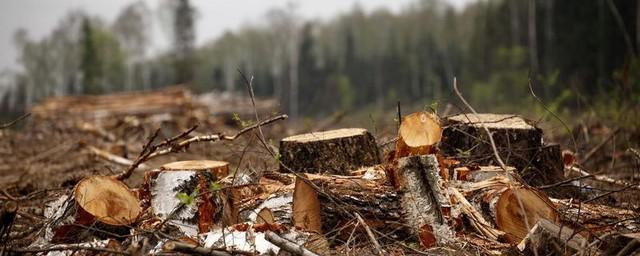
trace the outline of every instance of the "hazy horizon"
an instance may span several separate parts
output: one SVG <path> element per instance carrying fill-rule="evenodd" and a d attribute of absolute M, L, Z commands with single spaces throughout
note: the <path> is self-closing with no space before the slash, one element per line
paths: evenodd
<path fill-rule="evenodd" d="M 198 9 L 198 16 L 196 24 L 196 44 L 199 46 L 218 37 L 226 31 L 238 29 L 244 25 L 258 23 L 268 10 L 280 7 L 284 7 L 289 3 L 296 3 L 298 13 L 307 20 L 316 19 L 326 20 L 349 11 L 358 3 L 365 11 L 370 11 L 380 8 L 385 8 L 395 13 L 401 10 L 416 0 L 370 0 L 366 1 L 352 0 L 309 1 L 303 0 L 292 1 L 288 0 L 261 1 L 257 0 L 233 1 L 220 1 L 194 0 L 193 5 Z M 0 3 L 2 14 L 0 18 L 0 47 L 0 70 L 20 70 L 16 60 L 18 51 L 13 42 L 14 33 L 17 29 L 24 28 L 31 39 L 40 39 L 50 34 L 61 18 L 71 11 L 76 10 L 81 10 L 92 16 L 97 16 L 109 23 L 113 22 L 123 7 L 137 1 L 123 0 L 99 1 L 76 0 L 43 1 L 31 0 L 11 1 Z M 169 41 L 159 24 L 157 16 L 157 10 L 159 1 L 143 0 L 149 8 L 153 16 L 152 41 L 148 53 L 154 54 L 168 48 Z M 445 0 L 458 9 L 474 0 Z"/>

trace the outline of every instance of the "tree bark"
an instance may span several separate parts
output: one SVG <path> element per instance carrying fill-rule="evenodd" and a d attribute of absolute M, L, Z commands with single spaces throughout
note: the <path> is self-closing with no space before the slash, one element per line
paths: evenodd
<path fill-rule="evenodd" d="M 139 197 L 146 201 L 144 206 L 149 206 L 154 214 L 164 220 L 169 218 L 168 223 L 178 226 L 182 232 L 188 235 L 196 235 L 207 231 L 219 220 L 222 213 L 223 205 L 222 198 L 218 192 L 211 190 L 210 185 L 228 174 L 228 163 L 220 161 L 197 160 L 195 161 L 184 161 L 165 164 L 159 170 L 148 172 L 145 177 L 145 183 Z"/>
<path fill-rule="evenodd" d="M 418 237 L 423 246 L 430 247 L 446 242 L 453 237 L 453 232 L 449 227 L 446 220 L 450 215 L 451 211 L 451 203 L 439 173 L 438 161 L 434 155 L 428 155 L 424 156 L 417 156 L 402 158 L 398 160 L 398 169 L 395 175 L 398 183 L 398 189 L 400 197 L 400 203 L 403 210 L 405 221 L 411 229 L 413 234 Z"/>
<path fill-rule="evenodd" d="M 371 134 L 364 129 L 348 128 L 350 129 L 342 129 L 297 135 L 282 139 L 280 143 L 281 166 L 280 168 L 281 172 L 287 172 L 287 168 L 291 171 L 297 172 L 318 173 L 325 173 L 349 175 L 351 171 L 363 166 L 371 166 L 380 163 L 380 159 L 379 154 L 375 140 Z"/>

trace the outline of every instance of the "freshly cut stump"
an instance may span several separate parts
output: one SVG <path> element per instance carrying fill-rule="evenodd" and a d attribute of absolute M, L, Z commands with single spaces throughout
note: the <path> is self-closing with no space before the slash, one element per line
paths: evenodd
<path fill-rule="evenodd" d="M 442 179 L 439 175 L 439 166 L 435 155 L 427 155 L 425 156 L 415 156 L 402 158 L 398 160 L 398 168 L 396 176 L 401 205 L 404 211 L 404 217 L 407 224 L 419 239 L 423 246 L 428 248 L 445 242 L 453 237 L 453 231 L 448 227 L 447 219 L 451 212 L 451 203 Z"/>
<path fill-rule="evenodd" d="M 504 237 L 506 241 L 513 244 L 517 244 L 526 236 L 529 231 L 539 220 L 544 219 L 554 223 L 559 222 L 559 217 L 555 206 L 547 196 L 542 192 L 535 189 L 535 188 L 511 182 L 501 175 L 496 177 L 476 183 L 469 184 L 466 192 L 470 202 L 478 205 L 486 219 L 493 221 L 497 229 L 506 233 Z"/>
<path fill-rule="evenodd" d="M 433 152 L 434 147 L 440 140 L 442 136 L 442 129 L 438 118 L 433 114 L 425 112 L 417 112 L 404 117 L 400 125 L 398 141 L 396 143 L 396 151 L 395 158 L 398 159 L 402 157 L 417 155 L 425 155 Z"/>
<path fill-rule="evenodd" d="M 297 135 L 281 139 L 280 146 L 281 163 L 280 172 L 286 172 L 286 167 L 295 172 L 340 174 L 343 175 L 349 175 L 351 171 L 363 166 L 371 166 L 380 163 L 380 158 L 376 142 L 374 138 L 366 129 L 354 128 L 348 128 L 335 130 Z"/>
<path fill-rule="evenodd" d="M 168 163 L 156 170 L 147 173 L 145 177 L 145 183 L 142 190 L 141 197 L 147 200 L 153 214 L 164 220 L 169 218 L 168 223 L 177 226 L 184 233 L 190 236 L 209 231 L 212 226 L 221 219 L 223 207 L 223 200 L 217 191 L 211 191 L 212 183 L 228 175 L 228 163 L 221 161 L 199 160 Z"/>
<path fill-rule="evenodd" d="M 78 182 L 71 196 L 63 196 L 48 206 L 45 215 L 54 220 L 46 225 L 45 240 L 55 243 L 75 243 L 85 241 L 94 235 L 98 236 L 125 235 L 130 232 L 130 228 L 137 220 L 142 211 L 138 198 L 124 183 L 110 176 L 89 176 Z"/>
<path fill-rule="evenodd" d="M 82 179 L 75 187 L 75 200 L 82 211 L 80 215 L 89 214 L 82 217 L 90 217 L 77 220 L 87 223 L 95 220 L 113 226 L 122 226 L 129 225 L 135 222 L 142 211 L 138 199 L 124 183 L 108 176 L 93 176 Z"/>
<path fill-rule="evenodd" d="M 534 158 L 538 149 L 542 146 L 542 131 L 529 123 L 524 119 L 516 115 L 496 114 L 461 114 L 449 117 L 445 121 L 446 125 L 443 134 L 441 146 L 445 154 L 452 155 L 459 155 L 462 151 L 470 161 L 480 164 L 493 164 L 497 163 L 493 156 L 493 150 L 483 125 L 490 131 L 494 140 L 499 153 L 505 164 L 514 166 L 520 170 L 530 165 Z"/>

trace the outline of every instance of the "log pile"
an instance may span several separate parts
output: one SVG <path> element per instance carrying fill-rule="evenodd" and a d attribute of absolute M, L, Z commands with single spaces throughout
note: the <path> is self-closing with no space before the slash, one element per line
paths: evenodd
<path fill-rule="evenodd" d="M 361 253 L 382 255 L 411 252 L 488 254 L 509 253 L 530 255 L 567 254 L 597 255 L 603 253 L 624 254 L 638 251 L 638 215 L 633 212 L 552 198 L 537 185 L 551 186 L 564 180 L 564 166 L 560 145 L 543 143 L 542 131 L 520 117 L 507 115 L 458 115 L 442 119 L 433 113 L 416 112 L 402 118 L 396 143 L 392 149 L 382 154 L 374 136 L 365 129 L 349 128 L 300 134 L 283 138 L 277 150 L 269 147 L 260 131 L 252 134 L 262 142 L 275 164 L 257 171 L 234 162 L 210 159 L 164 162 L 160 165 L 146 164 L 146 157 L 160 152 L 177 153 L 171 149 L 189 140 L 180 150 L 188 150 L 189 143 L 212 137 L 232 141 L 239 136 L 257 129 L 258 125 L 245 128 L 233 136 L 218 134 L 187 138 L 190 130 L 154 143 L 153 136 L 136 159 L 132 160 L 91 146 L 85 146 L 89 151 L 143 172 L 144 180 L 138 185 L 128 183 L 126 175 L 89 175 L 77 181 L 72 192 L 46 204 L 44 214 L 48 220 L 33 237 L 35 242 L 24 245 L 27 250 L 9 246 L 9 252 L 44 251 L 52 247 L 59 251 L 90 251 L 97 246 L 103 252 L 113 251 L 141 254 L 181 253 L 207 255 L 327 255 L 351 252 L 356 245 L 368 249 Z M 18 236 L 11 230 L 20 209 L 15 201 L 6 201 L 0 213 L 0 238 Z M 69 105 L 69 113 L 96 113 L 91 106 L 75 103 Z M 38 115 L 49 115 L 48 109 L 58 108 L 63 103 L 52 100 L 41 105 Z M 92 97 L 111 115 L 122 114 L 117 106 Z M 109 132 L 86 125 L 99 136 L 109 139 Z M 498 155 L 505 159 L 506 166 L 499 166 L 494 156 L 494 145 Z M 164 102 L 160 94 L 148 96 L 161 106 Z M 154 107 L 150 105 L 141 109 L 153 112 Z M 489 144 L 488 135 L 493 137 L 496 145 Z"/>

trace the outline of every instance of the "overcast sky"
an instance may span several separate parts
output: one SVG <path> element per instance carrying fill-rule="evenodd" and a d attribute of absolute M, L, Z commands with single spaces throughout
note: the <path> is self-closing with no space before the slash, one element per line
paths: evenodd
<path fill-rule="evenodd" d="M 357 2 L 367 11 L 383 7 L 395 12 L 402 10 L 411 0 L 294 0 L 192 0 L 193 4 L 198 10 L 198 18 L 196 24 L 196 35 L 197 44 L 200 45 L 221 35 L 224 31 L 236 29 L 247 23 L 257 23 L 261 21 L 267 11 L 273 8 L 286 6 L 290 2 L 296 3 L 298 12 L 307 19 L 328 19 L 340 13 L 348 12 Z M 30 38 L 41 38 L 48 35 L 62 17 L 72 10 L 81 9 L 90 14 L 99 16 L 111 24 L 123 7 L 135 1 L 130 0 L 4 0 L 0 2 L 0 71 L 4 69 L 17 69 L 16 62 L 17 53 L 13 41 L 13 33 L 19 28 L 26 29 Z M 150 52 L 156 52 L 167 47 L 168 43 L 167 38 L 157 26 L 159 21 L 154 15 L 154 27 Z M 144 0 L 155 15 L 159 0 Z M 472 0 L 447 0 L 456 7 L 460 8 Z"/>

